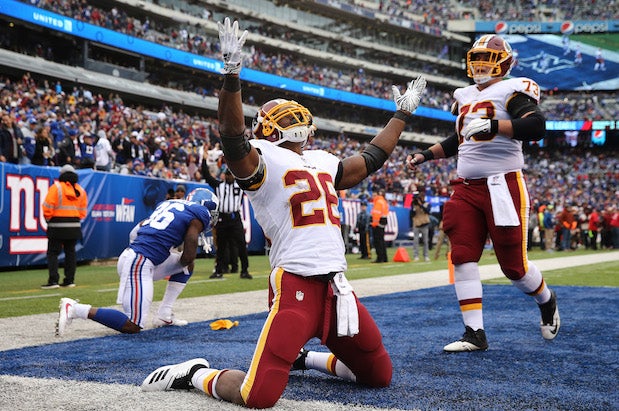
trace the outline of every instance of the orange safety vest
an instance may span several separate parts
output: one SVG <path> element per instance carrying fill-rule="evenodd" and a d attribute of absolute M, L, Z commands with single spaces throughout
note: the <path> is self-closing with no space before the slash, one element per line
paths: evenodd
<path fill-rule="evenodd" d="M 43 215 L 48 224 L 48 237 L 65 238 L 65 239 L 76 238 L 81 238 L 81 225 L 80 221 L 86 217 L 87 213 L 87 196 L 86 192 L 80 185 L 76 183 L 74 188 L 71 183 L 57 181 L 50 187 L 42 205 Z M 76 188 L 80 193 L 79 197 L 76 194 Z"/>
<path fill-rule="evenodd" d="M 376 228 L 379 224 L 379 220 L 383 217 L 387 217 L 389 213 L 389 206 L 385 198 L 381 196 L 376 196 L 373 201 L 373 207 L 371 212 L 372 220 L 371 226 Z"/>
<path fill-rule="evenodd" d="M 76 217 L 81 220 L 85 218 L 87 214 L 87 196 L 86 192 L 79 184 L 75 183 L 75 188 L 81 192 L 78 198 L 73 187 L 70 182 L 62 182 L 56 181 L 50 188 L 42 205 L 44 217 L 46 221 L 50 221 L 53 217 Z"/>

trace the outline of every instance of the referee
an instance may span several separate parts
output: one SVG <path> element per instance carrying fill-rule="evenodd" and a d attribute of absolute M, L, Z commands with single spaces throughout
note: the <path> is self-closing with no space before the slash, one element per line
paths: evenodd
<path fill-rule="evenodd" d="M 242 199 L 244 194 L 231 172 L 225 165 L 224 181 L 217 180 L 208 171 L 204 174 L 206 182 L 214 189 L 219 200 L 218 211 L 218 220 L 213 230 L 215 239 L 216 251 L 216 264 L 214 273 L 209 278 L 222 278 L 224 273 L 228 271 L 228 261 L 236 258 L 237 252 L 241 263 L 241 269 L 240 278 L 245 279 L 252 279 L 252 277 L 248 272 L 248 260 L 247 247 L 245 239 L 245 233 L 240 214 Z"/>

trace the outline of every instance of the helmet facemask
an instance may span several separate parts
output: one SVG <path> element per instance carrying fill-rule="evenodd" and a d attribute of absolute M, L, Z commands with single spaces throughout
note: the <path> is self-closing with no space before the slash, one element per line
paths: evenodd
<path fill-rule="evenodd" d="M 508 75 L 511 70 L 513 56 L 511 46 L 504 40 L 497 36 L 493 36 L 486 35 L 477 40 L 473 46 L 467 53 L 467 76 L 474 79 L 476 84 L 483 84 L 494 78 L 502 78 Z"/>
<path fill-rule="evenodd" d="M 313 118 L 308 109 L 296 102 L 291 100 L 276 99 L 265 103 L 259 111 L 253 121 L 252 128 L 252 132 L 255 137 L 259 139 L 265 139 L 277 145 L 286 141 L 302 143 L 303 147 L 306 143 L 308 138 L 313 136 L 315 128 L 313 124 Z"/>

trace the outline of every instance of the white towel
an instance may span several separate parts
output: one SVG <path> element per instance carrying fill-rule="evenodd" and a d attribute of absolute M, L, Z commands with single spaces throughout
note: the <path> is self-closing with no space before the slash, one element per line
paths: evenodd
<path fill-rule="evenodd" d="M 336 305 L 337 315 L 337 336 L 353 336 L 359 333 L 359 325 L 358 310 L 355 297 L 353 293 L 353 289 L 343 273 L 337 273 L 331 282 L 334 294 L 337 299 Z"/>
<path fill-rule="evenodd" d="M 513 201 L 504 174 L 499 174 L 487 177 L 487 183 L 491 201 L 495 226 L 520 226 L 520 221 L 518 215 L 515 209 Z"/>

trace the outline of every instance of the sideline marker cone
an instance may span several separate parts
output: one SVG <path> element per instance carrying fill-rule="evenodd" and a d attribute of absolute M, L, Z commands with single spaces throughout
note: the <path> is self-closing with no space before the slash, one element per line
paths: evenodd
<path fill-rule="evenodd" d="M 454 275 L 455 268 L 453 262 L 452 264 L 451 256 L 451 252 L 448 252 L 447 255 L 448 266 L 449 280 L 449 284 L 454 284 L 455 280 Z"/>
<path fill-rule="evenodd" d="M 394 263 L 395 262 L 409 262 L 411 261 L 409 256 L 405 248 L 403 247 L 398 247 L 393 258 Z"/>

